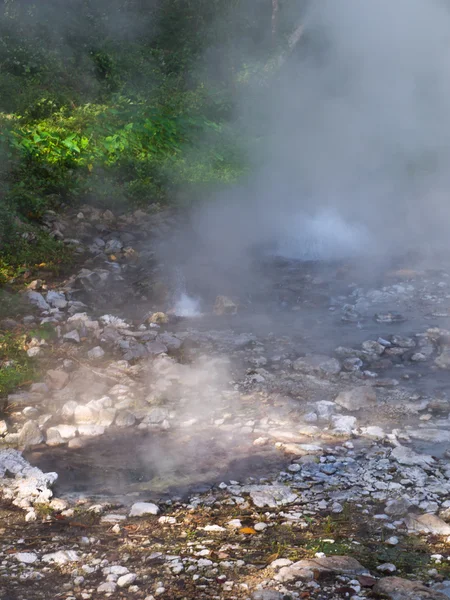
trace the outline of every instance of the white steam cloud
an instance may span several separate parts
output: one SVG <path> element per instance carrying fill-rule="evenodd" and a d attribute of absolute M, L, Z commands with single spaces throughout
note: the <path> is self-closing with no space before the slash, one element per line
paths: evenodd
<path fill-rule="evenodd" d="M 274 252 L 297 258 L 333 258 L 402 253 L 413 248 L 426 248 L 447 243 L 450 218 L 450 4 L 439 0 L 340 0 L 321 0 L 311 4 L 304 18 L 304 32 L 296 49 L 264 92 L 242 100 L 242 115 L 257 115 L 251 129 L 258 129 L 264 140 L 262 167 L 245 187 L 224 194 L 198 211 L 194 218 L 198 248 L 219 266 L 215 273 L 245 268 L 247 254 L 255 246 L 262 245 Z"/>

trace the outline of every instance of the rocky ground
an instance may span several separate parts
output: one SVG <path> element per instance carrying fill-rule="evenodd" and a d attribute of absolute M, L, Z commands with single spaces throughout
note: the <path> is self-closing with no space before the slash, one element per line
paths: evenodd
<path fill-rule="evenodd" d="M 75 275 L 63 281 L 36 279 L 23 294 L 30 308 L 19 320 L 2 321 L 2 328 L 28 330 L 27 352 L 37 361 L 43 374 L 40 381 L 7 397 L 0 420 L 0 599 L 201 598 L 269 600 L 354 598 L 443 599 L 450 597 L 450 467 L 450 431 L 448 385 L 450 380 L 449 277 L 445 269 L 385 270 L 375 281 L 343 265 L 306 265 L 281 259 L 264 261 L 266 276 L 252 298 L 219 296 L 215 303 L 199 308 L 155 252 L 159 241 L 177 227 L 177 216 L 166 213 L 117 216 L 86 207 L 79 214 L 47 217 L 47 227 L 75 248 L 81 262 Z"/>

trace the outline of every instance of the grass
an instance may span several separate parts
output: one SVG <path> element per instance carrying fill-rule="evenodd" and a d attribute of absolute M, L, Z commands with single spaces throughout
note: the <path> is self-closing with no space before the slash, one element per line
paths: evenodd
<path fill-rule="evenodd" d="M 13 390 L 34 380 L 35 376 L 35 368 L 32 360 L 28 356 L 25 349 L 25 334 L 9 333 L 0 333 L 0 397 L 5 396 L 12 392 Z"/>

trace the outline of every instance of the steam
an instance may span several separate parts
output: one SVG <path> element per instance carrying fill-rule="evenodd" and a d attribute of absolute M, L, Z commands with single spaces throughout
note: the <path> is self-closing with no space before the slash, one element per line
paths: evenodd
<path fill-rule="evenodd" d="M 260 165 L 247 185 L 221 194 L 193 214 L 194 241 L 191 245 L 193 263 L 198 260 L 198 249 L 215 265 L 214 276 L 218 278 L 231 271 L 247 280 L 249 256 L 254 248 L 263 247 L 274 253 L 297 258 L 333 258 L 401 254 L 412 248 L 425 250 L 448 247 L 450 164 L 450 8 L 441 0 L 381 0 L 374 2 L 321 0 L 310 4 L 304 19 L 304 33 L 294 52 L 265 87 L 241 98 L 241 119 L 237 125 L 258 133 L 263 141 L 251 154 Z"/>
<path fill-rule="evenodd" d="M 201 315 L 200 307 L 200 301 L 197 299 L 187 295 L 186 293 L 182 293 L 176 302 L 174 310 L 174 314 L 178 316 L 185 317 L 197 317 Z"/>
<path fill-rule="evenodd" d="M 176 409 L 178 416 L 183 415 L 187 418 L 207 419 L 218 409 L 226 406 L 233 394 L 229 387 L 230 373 L 230 366 L 227 358 L 202 355 L 198 357 L 189 364 L 181 364 L 165 356 L 156 360 L 150 365 L 148 378 L 149 384 L 147 401 L 151 404 L 169 406 L 173 405 Z"/>
<path fill-rule="evenodd" d="M 175 299 L 174 314 L 181 317 L 197 317 L 201 315 L 200 306 L 200 299 L 191 296 L 187 293 L 186 284 L 186 280 L 184 275 L 178 266 L 176 270 Z"/>

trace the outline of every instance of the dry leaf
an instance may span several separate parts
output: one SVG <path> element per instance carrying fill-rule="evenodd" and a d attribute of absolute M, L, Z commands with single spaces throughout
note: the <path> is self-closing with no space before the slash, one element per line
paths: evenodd
<path fill-rule="evenodd" d="M 275 553 L 271 555 L 266 559 L 268 564 L 278 559 L 279 555 L 279 553 Z"/>
<path fill-rule="evenodd" d="M 247 535 L 252 535 L 257 533 L 256 530 L 251 527 L 244 527 L 239 529 L 239 533 Z"/>

